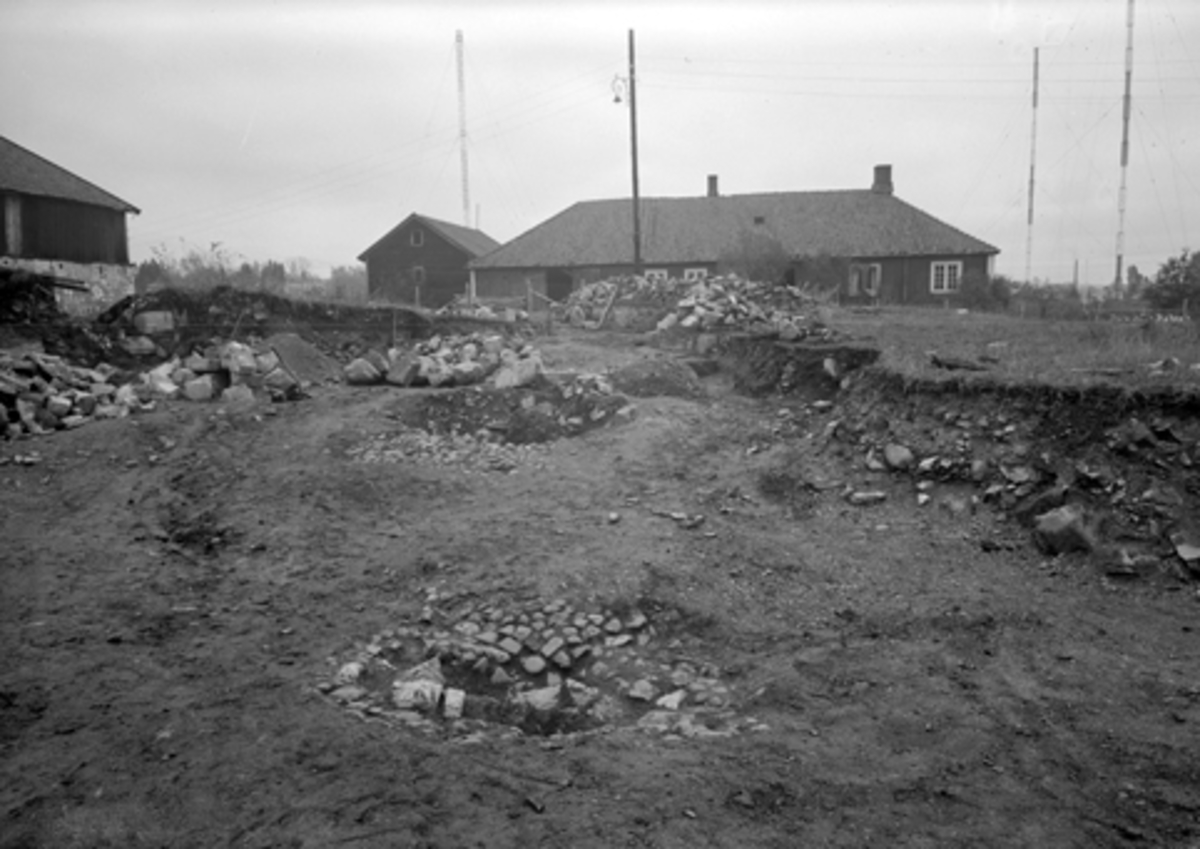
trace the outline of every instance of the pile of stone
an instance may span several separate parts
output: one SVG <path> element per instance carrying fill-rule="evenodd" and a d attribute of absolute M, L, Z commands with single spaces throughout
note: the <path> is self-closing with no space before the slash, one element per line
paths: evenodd
<path fill-rule="evenodd" d="M 485 335 L 477 334 L 436 336 L 418 343 L 410 349 L 392 348 L 384 355 L 374 350 L 352 361 L 344 369 L 346 382 L 352 385 L 373 385 L 385 383 L 405 387 L 415 386 L 448 387 L 476 385 L 490 378 L 497 388 L 513 388 L 529 384 L 544 372 L 541 355 L 534 347 L 524 341 L 510 342 L 500 334 Z"/>
<path fill-rule="evenodd" d="M 94 369 L 74 366 L 60 357 L 44 353 L 32 352 L 16 356 L 0 352 L 0 420 L 5 437 L 12 438 L 78 427 L 94 419 L 122 417 L 145 407 L 149 393 L 136 391 L 133 386 L 117 386 L 117 370 L 110 366 L 102 365 Z"/>
<path fill-rule="evenodd" d="M 696 331 L 722 329 L 777 334 L 786 341 L 812 340 L 827 341 L 834 339 L 836 334 L 816 319 L 817 304 L 797 287 L 775 285 L 746 280 L 733 274 L 696 282 L 656 324 L 657 331 L 668 331 L 675 327 Z"/>
<path fill-rule="evenodd" d="M 141 379 L 153 397 L 202 401 L 217 399 L 228 402 L 253 401 L 257 392 L 265 392 L 274 400 L 291 400 L 300 393 L 300 382 L 274 350 L 266 345 L 257 347 L 234 340 L 194 351 L 185 357 L 175 357 L 144 373 Z"/>
<path fill-rule="evenodd" d="M 353 461 L 364 463 L 394 463 L 409 462 L 421 465 L 451 467 L 466 473 L 510 473 L 543 458 L 547 450 L 545 446 L 536 444 L 515 445 L 499 441 L 494 433 L 482 431 L 472 435 L 459 433 L 435 434 L 416 428 L 403 428 L 396 432 L 377 435 L 360 445 L 352 447 L 347 453 Z"/>
<path fill-rule="evenodd" d="M 561 317 L 574 326 L 586 327 L 598 325 L 613 307 L 637 307 L 661 311 L 671 308 L 695 284 L 676 278 L 648 278 L 640 276 L 618 276 L 585 285 L 574 291 L 560 310 Z"/>
<path fill-rule="evenodd" d="M 434 730 L 442 720 L 461 733 L 499 722 L 531 732 L 586 730 L 631 720 L 644 730 L 688 736 L 726 736 L 738 730 L 762 729 L 760 722 L 733 714 L 733 694 L 715 666 L 677 657 L 678 640 L 671 641 L 668 656 L 655 658 L 656 628 L 641 610 L 580 609 L 561 599 L 545 603 L 535 599 L 512 609 L 493 602 L 471 602 L 447 615 L 434 606 L 436 593 L 431 594 L 417 624 L 380 632 L 319 685 L 319 689 L 354 710 Z"/>

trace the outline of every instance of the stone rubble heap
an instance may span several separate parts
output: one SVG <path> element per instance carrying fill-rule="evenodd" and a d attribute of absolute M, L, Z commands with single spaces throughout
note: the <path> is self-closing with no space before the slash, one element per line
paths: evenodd
<path fill-rule="evenodd" d="M 669 309 L 693 287 L 694 283 L 676 278 L 647 278 L 640 276 L 618 276 L 587 284 L 572 292 L 560 310 L 562 317 L 574 326 L 586 326 L 598 323 L 612 304 L 616 306 L 631 306 L 650 309 L 655 307 L 660 311 Z"/>
<path fill-rule="evenodd" d="M 751 332 L 777 334 L 785 341 L 815 340 L 826 341 L 834 339 L 838 335 L 815 318 L 817 303 L 795 286 L 781 286 L 745 280 L 737 276 L 727 275 L 695 283 L 655 327 L 659 332 L 677 327 L 688 330 L 734 329 Z"/>
<path fill-rule="evenodd" d="M 154 397 L 200 401 L 216 399 L 228 402 L 253 401 L 257 391 L 265 392 L 274 400 L 288 400 L 298 396 L 301 383 L 272 348 L 266 345 L 254 346 L 235 341 L 229 341 L 195 350 L 185 357 L 175 357 L 142 374 L 142 384 L 148 387 Z"/>
<path fill-rule="evenodd" d="M 752 281 L 730 274 L 697 281 L 621 276 L 585 285 L 572 294 L 563 309 L 566 320 L 577 326 L 598 326 L 613 308 L 633 307 L 655 312 L 658 316 L 656 330 L 662 332 L 677 328 L 696 331 L 724 329 L 777 334 L 786 341 L 810 339 L 819 340 L 833 339 L 835 333 L 815 319 L 818 302 L 799 288 Z"/>
<path fill-rule="evenodd" d="M 642 610 L 585 610 L 560 599 L 546 603 L 535 599 L 514 609 L 487 602 L 471 602 L 447 616 L 434 607 L 437 592 L 431 592 L 418 625 L 398 627 L 378 634 L 318 686 L 321 691 L 361 714 L 388 718 L 433 732 L 445 721 L 456 734 L 479 732 L 500 724 L 535 733 L 584 731 L 629 721 L 640 729 L 683 736 L 726 736 L 740 730 L 764 728 L 759 722 L 732 713 L 733 695 L 716 667 L 678 656 L 651 660 L 659 633 Z"/>
<path fill-rule="evenodd" d="M 490 378 L 497 388 L 511 388 L 528 384 L 545 371 L 540 354 L 532 345 L 522 341 L 511 342 L 498 334 L 485 335 L 475 334 L 438 336 L 419 342 L 410 349 L 392 348 L 384 355 L 374 351 L 352 361 L 344 369 L 346 381 L 352 385 L 373 385 L 385 383 L 403 387 L 416 386 L 448 387 L 478 384 Z"/>
<path fill-rule="evenodd" d="M 287 400 L 300 396 L 299 383 L 273 350 L 231 341 L 193 352 L 184 358 L 175 357 L 129 380 L 130 375 L 104 362 L 93 369 L 72 365 L 60 356 L 31 352 L 17 357 L 0 352 L 0 406 L 3 410 L 6 436 L 12 438 L 77 427 L 94 419 L 121 418 L 133 412 L 150 411 L 159 399 L 253 401 L 256 392 L 266 392 L 273 400 Z"/>
<path fill-rule="evenodd" d="M 122 417 L 142 408 L 149 399 L 147 392 L 137 392 L 134 387 L 117 385 L 117 369 L 104 364 L 94 369 L 75 366 L 56 356 L 32 352 L 17 356 L 0 351 L 0 411 L 3 415 L 4 436 L 15 438 L 77 427 L 95 419 Z"/>

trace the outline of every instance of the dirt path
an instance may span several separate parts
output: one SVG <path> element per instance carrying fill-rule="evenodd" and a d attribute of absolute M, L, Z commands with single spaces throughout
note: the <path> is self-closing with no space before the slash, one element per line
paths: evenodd
<path fill-rule="evenodd" d="M 0 447 L 3 456 L 40 451 L 39 465 L 0 465 L 4 549 L 0 636 L 0 847 L 299 847 L 1200 846 L 1200 642 L 1192 588 L 1106 584 L 1081 559 L 1048 563 L 1026 544 L 984 554 L 979 539 L 1011 533 L 998 519 L 918 509 L 886 475 L 874 481 L 894 496 L 872 508 L 846 505 L 839 484 L 870 479 L 829 451 L 820 434 L 837 412 L 797 408 L 784 429 L 777 404 L 738 398 L 714 377 L 708 400 L 639 399 L 635 419 L 531 452 L 512 473 L 474 472 L 435 462 L 364 462 L 359 446 L 394 429 L 404 390 L 324 388 L 310 401 L 238 411 L 180 403 L 154 413 Z M 351 710 L 317 688 L 348 658 L 385 632 L 461 622 L 462 610 L 521 609 L 558 600 L 580 611 L 644 611 L 647 637 L 600 658 L 648 677 L 666 669 L 717 682 L 720 698 L 667 723 L 651 705 L 613 696 L 612 720 L 589 732 L 540 737 L 492 722 L 483 733 L 459 734 L 442 722 L 408 726 L 378 712 Z M 562 368 L 589 362 L 589 351 L 559 344 Z M 607 362 L 655 355 L 603 350 Z"/>

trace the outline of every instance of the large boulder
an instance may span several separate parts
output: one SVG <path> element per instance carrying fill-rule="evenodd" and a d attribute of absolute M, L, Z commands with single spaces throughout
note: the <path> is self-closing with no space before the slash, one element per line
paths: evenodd
<path fill-rule="evenodd" d="M 512 360 L 504 365 L 494 374 L 494 386 L 499 389 L 514 388 L 527 385 L 533 382 L 544 370 L 540 356 L 535 356 L 522 359 Z"/>
<path fill-rule="evenodd" d="M 388 356 L 389 364 L 386 376 L 387 382 L 394 385 L 410 387 L 417 380 L 421 370 L 421 358 L 414 351 L 403 351 L 399 349 L 391 349 Z"/>
<path fill-rule="evenodd" d="M 346 382 L 351 385 L 372 385 L 380 383 L 384 376 L 375 365 L 363 358 L 358 358 L 345 365 L 344 372 Z"/>

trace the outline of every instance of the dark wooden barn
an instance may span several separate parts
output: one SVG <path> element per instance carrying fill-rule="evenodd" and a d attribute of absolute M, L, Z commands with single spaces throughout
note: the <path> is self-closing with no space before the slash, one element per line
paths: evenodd
<path fill-rule="evenodd" d="M 456 296 L 465 293 L 469 277 L 467 263 L 499 247 L 499 243 L 481 231 L 413 213 L 364 251 L 358 259 L 366 264 L 369 298 L 436 308 L 448 303 Z"/>
<path fill-rule="evenodd" d="M 128 265 L 129 259 L 126 214 L 140 211 L 125 201 L 4 137 L 0 137 L 0 195 L 3 201 L 3 229 L 0 233 L 0 255 L 16 265 L 25 260 L 92 264 Z"/>

